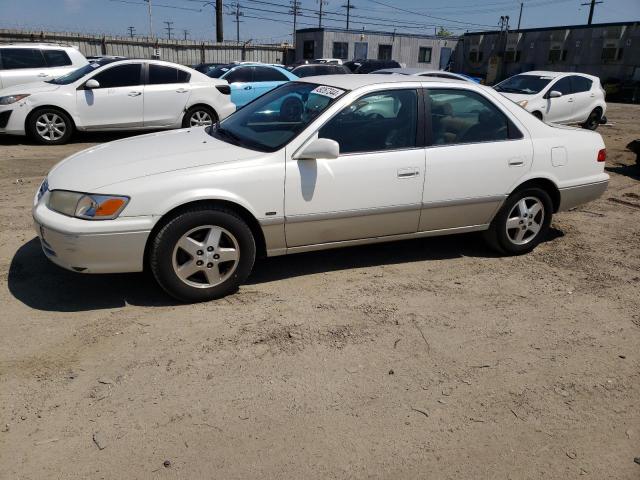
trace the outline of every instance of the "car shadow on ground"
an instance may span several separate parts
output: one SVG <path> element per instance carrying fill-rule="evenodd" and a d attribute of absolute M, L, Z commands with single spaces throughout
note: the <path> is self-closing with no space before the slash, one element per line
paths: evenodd
<path fill-rule="evenodd" d="M 628 177 L 636 180 L 640 180 L 640 165 L 633 164 L 629 165 L 617 164 L 617 166 L 605 167 L 605 170 L 610 173 L 614 173 Z"/>
<path fill-rule="evenodd" d="M 179 304 L 163 292 L 148 273 L 91 275 L 70 272 L 54 265 L 42 253 L 38 239 L 34 238 L 19 248 L 12 260 L 8 275 L 8 286 L 11 293 L 17 300 L 34 309 L 55 312 L 73 312 L 115 308 L 131 305 L 150 307 L 178 305 Z M 499 255 L 486 246 L 479 234 L 465 234 L 445 237 L 437 237 L 303 253 L 292 256 L 273 257 L 259 260 L 245 284 L 254 285 L 318 273 L 433 260 L 442 260 L 466 257 L 492 258 Z M 552 228 L 545 241 L 553 240 L 564 235 L 560 230 Z"/>
<path fill-rule="evenodd" d="M 104 143 L 117 140 L 144 134 L 158 132 L 153 130 L 151 131 L 130 131 L 108 132 L 75 132 L 70 139 L 67 145 L 90 143 Z M 5 146 L 17 146 L 21 145 L 30 146 L 35 146 L 40 145 L 28 137 L 24 136 L 6 135 L 0 135 L 0 145 Z"/>

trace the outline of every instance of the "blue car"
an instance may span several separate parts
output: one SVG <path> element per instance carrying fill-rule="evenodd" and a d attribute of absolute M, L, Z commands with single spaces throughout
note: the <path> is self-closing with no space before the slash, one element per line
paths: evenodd
<path fill-rule="evenodd" d="M 207 75 L 213 78 L 218 78 L 226 80 L 229 84 L 231 89 L 231 101 L 239 108 L 245 105 L 251 101 L 278 86 L 289 81 L 298 79 L 298 77 L 282 67 L 273 65 L 259 64 L 230 64 L 210 70 Z"/>

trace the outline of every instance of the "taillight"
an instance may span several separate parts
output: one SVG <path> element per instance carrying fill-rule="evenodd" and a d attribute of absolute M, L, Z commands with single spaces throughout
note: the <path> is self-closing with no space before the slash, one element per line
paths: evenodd
<path fill-rule="evenodd" d="M 232 94 L 231 93 L 231 90 L 229 85 L 218 85 L 217 84 L 216 89 L 223 94 L 228 95 Z"/>
<path fill-rule="evenodd" d="M 606 149 L 600 149 L 597 156 L 597 161 L 600 162 L 605 162 L 606 160 Z"/>

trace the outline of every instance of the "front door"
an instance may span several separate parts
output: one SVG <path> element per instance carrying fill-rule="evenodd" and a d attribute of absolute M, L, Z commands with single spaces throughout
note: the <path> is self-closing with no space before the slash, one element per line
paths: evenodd
<path fill-rule="evenodd" d="M 426 175 L 419 231 L 424 231 L 471 227 L 488 224 L 510 190 L 531 168 L 533 153 L 531 141 L 498 106 L 481 94 L 464 89 L 429 89 L 427 97 L 428 122 L 431 127 L 430 144 L 426 151 Z"/>
<path fill-rule="evenodd" d="M 556 91 L 562 93 L 562 96 L 553 98 L 546 98 L 547 105 L 544 114 L 545 121 L 559 123 L 567 123 L 572 121 L 575 101 L 570 77 L 564 77 L 552 84 L 548 89 L 545 97 L 549 97 L 549 92 Z"/>
<path fill-rule="evenodd" d="M 88 129 L 131 128 L 143 126 L 143 87 L 141 79 L 142 63 L 129 63 L 123 64 L 119 63 L 98 73 L 91 78 L 99 82 L 100 87 L 92 89 L 81 88 L 76 91 L 76 101 L 79 120 L 78 125 Z"/>
<path fill-rule="evenodd" d="M 243 106 L 254 98 L 255 98 L 255 93 L 253 90 L 253 77 L 254 67 L 245 65 L 234 68 L 221 77 L 229 83 L 231 91 L 231 101 L 239 108 Z"/>
<path fill-rule="evenodd" d="M 417 90 L 411 89 L 397 89 L 365 94 L 330 120 L 318 131 L 317 136 L 335 140 L 340 146 L 340 155 L 337 159 L 299 160 L 290 159 L 293 152 L 287 152 L 285 193 L 286 241 L 288 247 L 292 247 L 417 232 L 425 169 L 425 151 L 422 146 L 423 140 L 420 134 L 423 114 Z"/>
<path fill-rule="evenodd" d="M 144 88 L 144 127 L 177 125 L 191 93 L 189 79 L 190 75 L 185 71 L 169 66 L 153 64 L 149 64 L 148 80 Z"/>

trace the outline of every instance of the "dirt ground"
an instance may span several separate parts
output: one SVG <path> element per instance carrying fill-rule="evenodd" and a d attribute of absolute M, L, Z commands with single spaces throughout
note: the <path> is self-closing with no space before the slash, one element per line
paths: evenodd
<path fill-rule="evenodd" d="M 20 139 L 0 138 L 0 478 L 5 479 L 203 479 L 292 478 L 573 479 L 639 479 L 640 429 L 640 175 L 624 145 L 640 135 L 640 106 L 611 105 L 608 117 L 613 125 L 600 127 L 609 151 L 610 188 L 601 200 L 555 217 L 551 236 L 530 255 L 508 258 L 496 257 L 475 234 L 337 250 L 262 260 L 240 292 L 221 301 L 189 306 L 172 303 L 146 275 L 85 276 L 61 270 L 45 260 L 32 229 L 30 207 L 35 189 L 52 164 L 73 152 L 116 136 L 79 136 L 72 145 L 57 147 L 33 146 Z"/>

